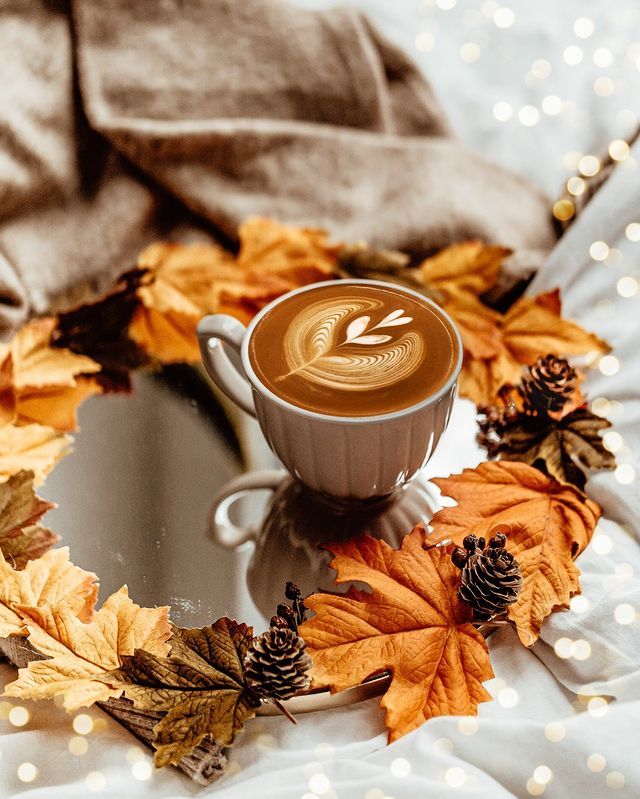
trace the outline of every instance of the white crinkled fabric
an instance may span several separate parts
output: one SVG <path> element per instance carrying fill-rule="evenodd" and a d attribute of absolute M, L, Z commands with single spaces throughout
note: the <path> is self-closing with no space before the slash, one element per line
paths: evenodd
<path fill-rule="evenodd" d="M 51 703 L 27 704 L 32 715 L 29 726 L 19 730 L 1 721 L 0 796 L 27 799 L 85 799 L 91 795 L 114 798 L 212 796 L 222 799 L 384 799 L 416 799 L 427 796 L 490 799 L 543 795 L 549 799 L 634 799 L 640 795 L 640 762 L 637 749 L 640 718 L 640 502 L 638 481 L 625 482 L 640 471 L 640 308 L 637 297 L 622 298 L 615 288 L 620 277 L 639 273 L 640 245 L 625 237 L 626 225 L 640 220 L 640 182 L 636 170 L 622 166 L 563 238 L 530 288 L 530 293 L 561 286 L 565 313 L 610 342 L 620 369 L 609 377 L 594 369 L 586 382 L 586 394 L 612 413 L 614 428 L 624 439 L 618 458 L 628 465 L 618 473 L 600 473 L 588 482 L 588 492 L 605 510 L 592 543 L 579 559 L 583 595 L 574 610 L 554 614 L 544 623 L 541 639 L 530 651 L 523 648 L 510 628 L 496 633 L 488 641 L 496 679 L 487 685 L 496 700 L 480 706 L 478 719 L 437 718 L 388 747 L 378 700 L 302 718 L 296 727 L 282 718 L 261 718 L 250 723 L 234 749 L 226 776 L 203 790 L 169 768 L 147 780 L 145 767 L 133 765 L 135 740 L 108 718 L 105 729 L 89 736 L 89 752 L 80 758 L 67 753 L 72 720 Z M 534 144 L 521 145 L 525 128 L 503 129 L 494 121 L 481 130 L 476 112 L 480 103 L 491 109 L 497 93 L 492 79 L 501 55 L 486 50 L 476 65 L 458 64 L 453 75 L 428 74 L 441 89 L 455 80 L 473 82 L 473 104 L 449 95 L 445 104 L 459 130 L 468 118 L 474 146 L 481 146 L 486 131 L 494 159 L 501 156 L 518 168 Z M 615 10 L 634 8 L 626 2 L 607 2 L 608 20 L 596 4 L 573 0 L 562 4 L 537 2 L 535 31 L 512 28 L 520 59 L 530 62 L 552 52 L 555 60 L 568 42 L 574 18 L 593 12 L 598 25 L 614 26 Z M 482 455 L 474 443 L 473 407 L 459 400 L 449 430 L 429 468 L 430 475 L 445 475 L 480 462 Z M 542 125 L 534 133 L 538 163 L 527 167 L 550 190 L 561 173 L 556 162 L 544 164 L 557 147 L 557 135 L 569 139 L 569 126 L 561 131 Z M 405 3 L 385 4 L 366 4 L 374 20 L 383 27 L 392 16 L 396 38 L 414 39 L 418 28 Z M 575 132 L 576 148 L 605 144 L 614 132 L 606 104 L 585 106 L 595 130 Z M 624 255 L 619 265 L 595 262 L 588 253 L 592 241 L 601 239 Z M 520 76 L 500 74 L 516 106 L 527 104 L 529 95 Z M 589 94 L 591 75 L 587 73 L 556 92 L 583 98 Z M 439 18 L 443 49 L 463 34 L 442 13 Z M 19 782 L 15 770 L 24 760 L 39 765 L 39 777 L 32 783 Z M 533 5 L 510 3 L 516 15 L 530 16 Z M 13 668 L 0 665 L 0 683 L 14 679 Z M 575 652 L 579 657 L 558 658 L 553 645 L 564 637 L 560 652 Z M 460 2 L 450 13 L 473 9 L 476 3 Z M 85 782 L 89 771 L 102 774 L 89 783 Z"/>

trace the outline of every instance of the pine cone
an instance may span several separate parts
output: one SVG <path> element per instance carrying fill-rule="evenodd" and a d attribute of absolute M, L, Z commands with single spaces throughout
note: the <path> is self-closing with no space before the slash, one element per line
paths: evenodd
<path fill-rule="evenodd" d="M 288 627 L 272 627 L 254 639 L 244 661 L 245 676 L 248 684 L 258 696 L 281 700 L 289 698 L 309 687 L 310 683 L 309 670 L 311 666 L 311 657 L 306 653 L 304 639 Z"/>
<path fill-rule="evenodd" d="M 503 436 L 508 427 L 518 418 L 519 413 L 514 403 L 509 403 L 506 407 L 492 406 L 478 406 L 478 423 L 479 431 L 476 438 L 478 444 L 486 448 L 490 459 L 496 458 L 501 450 Z"/>
<path fill-rule="evenodd" d="M 517 599 L 522 587 L 522 580 L 519 564 L 505 548 L 506 536 L 502 533 L 496 533 L 485 548 L 485 540 L 472 535 L 465 537 L 463 549 L 457 546 L 452 555 L 453 562 L 458 566 L 462 565 L 461 584 L 458 593 L 459 598 L 471 606 L 474 612 L 474 618 L 485 621 L 498 614 Z"/>
<path fill-rule="evenodd" d="M 544 357 L 538 358 L 536 362 L 528 368 L 528 373 L 523 378 L 521 386 L 522 395 L 529 410 L 545 413 L 561 410 L 574 392 L 576 387 L 576 372 L 565 359 L 560 359 L 550 354 Z"/>

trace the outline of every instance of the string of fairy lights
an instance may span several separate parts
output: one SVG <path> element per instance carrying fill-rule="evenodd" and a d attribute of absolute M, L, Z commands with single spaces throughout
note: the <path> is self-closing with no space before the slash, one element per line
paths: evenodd
<path fill-rule="evenodd" d="M 598 41 L 599 20 L 579 15 L 570 24 L 570 38 L 556 46 L 554 52 L 534 59 L 524 75 L 512 74 L 511 81 L 524 81 L 525 87 L 537 92 L 536 101 L 517 103 L 508 98 L 493 98 L 486 109 L 496 125 L 519 125 L 526 129 L 541 125 L 546 118 L 588 119 L 588 110 L 580 109 L 575 100 L 553 89 L 541 90 L 554 74 L 554 60 L 577 69 L 589 65 L 604 73 L 588 77 L 594 98 L 608 99 L 634 85 L 640 70 L 640 33 L 637 41 Z M 416 58 L 435 52 L 438 42 L 438 27 L 448 23 L 437 16 L 460 10 L 465 40 L 458 46 L 457 57 L 464 63 L 472 65 L 484 58 L 491 38 L 483 23 L 518 37 L 519 12 L 495 0 L 474 3 L 463 0 L 420 0 L 417 7 L 418 19 L 435 24 L 420 27 L 412 43 Z M 563 170 L 567 196 L 554 203 L 553 213 L 561 223 L 575 215 L 579 198 L 588 191 L 588 182 L 599 174 L 606 156 L 626 170 L 637 167 L 625 138 L 639 125 L 635 110 L 624 106 L 611 111 L 619 134 L 600 144 L 603 148 L 596 153 L 570 148 L 560 155 L 558 167 Z M 90 763 L 84 779 L 89 793 L 98 795 L 110 786 L 108 774 L 93 767 L 91 752 L 101 744 L 90 739 L 113 723 L 98 712 L 81 712 L 72 717 L 60 734 L 66 737 L 69 756 Z M 640 289 L 637 253 L 626 252 L 598 239 L 590 244 L 588 256 L 595 262 L 617 269 L 616 294 L 621 301 L 636 299 Z M 339 799 L 325 768 L 336 758 L 335 748 L 329 743 L 317 744 L 313 759 L 303 769 L 309 786 L 299 799 Z M 582 768 L 597 780 L 596 789 L 615 791 L 625 787 L 625 775 L 609 765 L 605 753 L 593 751 L 580 763 L 572 763 L 572 769 Z M 616 480 L 623 485 L 631 485 L 636 479 L 633 454 L 620 433 L 614 429 L 604 433 L 604 446 L 617 456 Z M 29 706 L 0 699 L 0 729 L 19 731 L 36 724 Z M 155 774 L 150 753 L 134 743 L 125 749 L 125 760 L 133 781 L 151 781 Z M 562 636 L 554 642 L 554 652 L 558 659 L 583 661 L 592 656 L 592 645 L 585 639 Z M 478 785 L 478 777 L 456 763 L 432 776 L 453 789 Z M 16 783 L 39 783 L 48 764 L 32 756 L 12 765 Z M 498 677 L 486 685 L 500 707 L 507 711 L 518 707 L 520 697 L 517 688 Z M 576 696 L 574 707 L 595 719 L 603 718 L 610 711 L 607 697 L 589 692 Z M 526 779 L 524 787 L 530 796 L 541 796 L 554 778 L 553 768 L 546 763 L 538 763 Z M 245 733 L 262 752 L 279 748 L 279 740 L 265 728 L 263 720 L 256 720 Z M 456 740 L 442 737 L 435 740 L 418 733 L 417 749 L 446 757 L 455 752 Z M 599 395 L 590 404 L 595 413 L 607 416 L 614 423 L 624 415 L 623 403 Z M 603 577 L 607 591 L 618 588 L 635 575 L 631 563 L 617 563 L 614 573 Z M 639 624 L 639 613 L 629 602 L 621 602 L 615 608 L 612 622 L 625 626 Z M 567 723 L 553 719 L 544 728 L 543 735 L 549 743 L 561 744 L 568 735 Z M 401 781 L 412 773 L 412 763 L 405 757 L 390 757 L 389 776 Z M 607 556 L 614 548 L 613 538 L 598 529 L 590 545 L 596 554 Z M 594 364 L 604 376 L 615 376 L 621 367 L 617 356 L 608 353 Z M 463 737 L 474 736 L 481 727 L 476 717 L 462 717 L 457 722 L 457 733 Z M 626 245 L 640 244 L 640 220 L 628 223 L 623 233 Z M 579 616 L 588 612 L 592 606 L 588 597 L 582 594 L 571 599 L 570 612 Z M 605 317 L 616 312 L 615 302 L 603 298 L 595 310 Z M 365 792 L 364 799 L 394 799 L 384 789 L 373 787 Z M 615 4 L 622 16 L 637 14 L 640 31 L 640 8 Z M 232 760 L 225 779 L 233 780 L 242 770 Z"/>

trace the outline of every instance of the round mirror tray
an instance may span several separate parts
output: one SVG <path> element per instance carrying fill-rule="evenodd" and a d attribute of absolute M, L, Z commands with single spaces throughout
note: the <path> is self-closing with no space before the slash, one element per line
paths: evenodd
<path fill-rule="evenodd" d="M 171 367 L 158 374 L 136 374 L 132 395 L 110 395 L 92 399 L 83 405 L 73 453 L 60 462 L 39 492 L 60 506 L 47 515 L 47 523 L 70 549 L 72 562 L 99 575 L 101 599 L 126 584 L 134 601 L 143 606 L 170 605 L 172 622 L 183 627 L 205 626 L 223 615 L 248 623 L 258 633 L 267 628 L 289 580 L 299 584 L 304 596 L 319 589 L 334 589 L 334 572 L 327 567 L 331 556 L 320 544 L 378 530 L 394 546 L 419 518 L 428 521 L 438 504 L 430 484 L 415 482 L 391 511 L 378 509 L 353 519 L 316 506 L 287 476 L 275 493 L 263 490 L 241 495 L 228 510 L 233 521 L 240 529 L 251 528 L 252 537 L 237 547 L 217 543 L 215 530 L 206 529 L 211 499 L 228 481 L 248 470 L 240 451 L 249 452 L 252 465 L 276 467 L 254 421 L 245 418 L 233 426 L 198 371 L 187 367 Z M 288 701 L 287 706 L 295 714 L 361 701 L 385 690 L 389 677 L 383 674 L 356 688 L 333 695 L 326 691 L 315 691 Z M 266 704 L 263 713 L 278 712 Z"/>

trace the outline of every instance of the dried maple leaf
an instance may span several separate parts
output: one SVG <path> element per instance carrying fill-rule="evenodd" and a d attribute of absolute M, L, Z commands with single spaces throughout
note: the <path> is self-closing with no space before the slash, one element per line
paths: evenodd
<path fill-rule="evenodd" d="M 37 486 L 42 483 L 46 475 L 62 457 L 71 451 L 72 438 L 50 427 L 34 424 L 20 426 L 6 424 L 0 426 L 0 483 L 12 475 L 24 470 L 31 470 L 34 474 L 34 481 Z"/>
<path fill-rule="evenodd" d="M 503 262 L 513 251 L 504 247 L 489 245 L 479 240 L 469 240 L 448 246 L 424 261 L 420 266 L 421 275 L 426 284 L 447 294 L 453 293 L 466 292 L 476 298 L 494 286 Z"/>
<path fill-rule="evenodd" d="M 24 617 L 22 611 L 23 605 L 35 608 L 45 605 L 63 604 L 71 617 L 86 621 L 91 617 L 97 596 L 96 575 L 73 565 L 69 560 L 69 548 L 52 549 L 36 560 L 29 561 L 23 570 L 17 571 L 10 565 L 0 552 L 0 639 L 15 634 L 26 635 Z"/>
<path fill-rule="evenodd" d="M 36 700 L 63 695 L 65 709 L 73 710 L 121 695 L 122 689 L 113 687 L 100 680 L 104 674 L 118 668 L 124 656 L 131 654 L 140 646 L 157 655 L 165 655 L 169 649 L 167 641 L 171 634 L 168 618 L 168 608 L 141 608 L 128 597 L 127 588 L 123 587 L 105 601 L 101 609 L 87 622 L 81 620 L 65 600 L 36 607 L 22 604 L 19 609 L 31 643 L 39 653 L 46 655 L 50 659 L 30 662 L 27 668 L 19 670 L 19 678 L 6 687 L 4 695 Z"/>
<path fill-rule="evenodd" d="M 237 259 L 215 244 L 154 244 L 141 254 L 138 265 L 145 273 L 137 292 L 140 302 L 133 315 L 128 335 L 149 355 L 165 363 L 199 361 L 199 351 L 194 329 L 202 315 L 215 312 L 230 313 L 246 323 L 262 307 L 276 297 L 294 288 L 333 276 L 336 262 L 334 249 L 326 243 L 326 235 L 323 231 L 285 226 L 272 220 L 255 218 L 247 221 L 239 228 L 240 250 Z"/>
<path fill-rule="evenodd" d="M 439 548 L 423 549 L 424 528 L 419 526 L 403 539 L 400 549 L 394 550 L 385 542 L 367 537 L 328 546 L 334 557 L 331 566 L 337 570 L 336 582 L 361 581 L 372 587 L 371 594 L 353 590 L 346 594 L 316 594 L 305 600 L 305 605 L 317 615 L 299 627 L 313 661 L 312 675 L 315 684 L 331 686 L 332 691 L 339 691 L 359 684 L 368 677 L 387 670 L 392 673 L 391 684 L 380 703 L 385 710 L 390 742 L 414 729 L 432 716 L 476 714 L 478 703 L 491 700 L 481 682 L 493 677 L 486 644 L 482 636 L 470 622 L 470 611 L 456 597 L 461 575 L 447 552 Z"/>
<path fill-rule="evenodd" d="M 80 378 L 79 375 L 91 375 L 100 371 L 100 365 L 87 356 L 77 354 L 65 349 L 51 347 L 50 341 L 57 321 L 51 317 L 33 320 L 18 331 L 9 344 L 0 347 L 0 375 L 3 387 L 0 393 L 1 417 L 16 424 L 44 423 L 59 430 L 70 430 L 77 426 L 76 409 L 85 398 L 100 391 L 96 379 Z"/>
<path fill-rule="evenodd" d="M 610 422 L 582 407 L 558 418 L 520 414 L 512 423 L 507 423 L 501 433 L 499 444 L 493 449 L 505 459 L 521 461 L 539 468 L 560 482 L 568 482 L 583 490 L 587 477 L 582 469 L 613 469 L 616 464 L 614 455 L 606 450 L 599 432 L 610 427 Z"/>
<path fill-rule="evenodd" d="M 246 720 L 254 715 L 259 702 L 246 686 L 244 680 L 243 661 L 252 639 L 252 629 L 223 617 L 213 625 L 198 629 L 176 629 L 171 640 L 171 654 L 167 657 L 160 657 L 147 651 L 137 650 L 132 657 L 125 657 L 119 670 L 104 678 L 124 690 L 124 694 L 137 708 L 167 713 L 154 728 L 155 763 L 159 767 L 172 763 L 176 765 L 206 738 L 214 739 L 219 745 L 230 745 Z"/>
<path fill-rule="evenodd" d="M 88 356 L 101 365 L 102 370 L 95 378 L 103 391 L 130 390 L 129 371 L 140 367 L 148 363 L 148 358 L 141 348 L 129 338 L 127 331 L 133 315 L 140 301 L 136 293 L 145 272 L 139 269 L 134 269 L 122 275 L 110 291 L 95 302 L 85 303 L 58 315 L 56 327 L 52 335 L 52 346 L 65 348 L 75 353 Z"/>
<path fill-rule="evenodd" d="M 459 546 L 466 535 L 472 533 L 487 538 L 494 527 L 504 525 L 510 529 L 508 548 L 520 564 L 523 580 L 523 589 L 517 602 L 508 609 L 509 618 L 515 623 L 521 641 L 529 647 L 538 638 L 543 620 L 558 606 L 567 607 L 571 596 L 580 592 L 578 569 L 573 561 L 589 543 L 601 511 L 598 505 L 572 486 L 561 484 L 525 463 L 500 461 L 483 463 L 474 469 L 465 469 L 461 474 L 433 480 L 443 493 L 455 499 L 458 505 L 440 510 L 430 521 L 434 531 L 428 540 L 436 542 L 451 538 Z"/>
<path fill-rule="evenodd" d="M 533 298 L 523 296 L 503 315 L 491 312 L 477 300 L 458 293 L 443 306 L 458 324 L 462 338 L 465 355 L 460 381 L 460 393 L 478 404 L 491 404 L 495 402 L 501 388 L 506 384 L 516 384 L 520 382 L 522 366 L 533 362 L 542 353 L 553 352 L 561 356 L 582 355 L 592 352 L 607 352 L 609 348 L 606 342 L 572 322 L 560 316 L 560 293 L 556 290 Z"/>
<path fill-rule="evenodd" d="M 16 568 L 23 568 L 28 560 L 37 559 L 52 547 L 59 539 L 52 531 L 39 524 L 38 520 L 50 509 L 55 508 L 55 504 L 38 497 L 33 490 L 33 472 L 22 471 L 10 477 L 6 482 L 0 484 L 0 548 L 6 560 Z"/>

